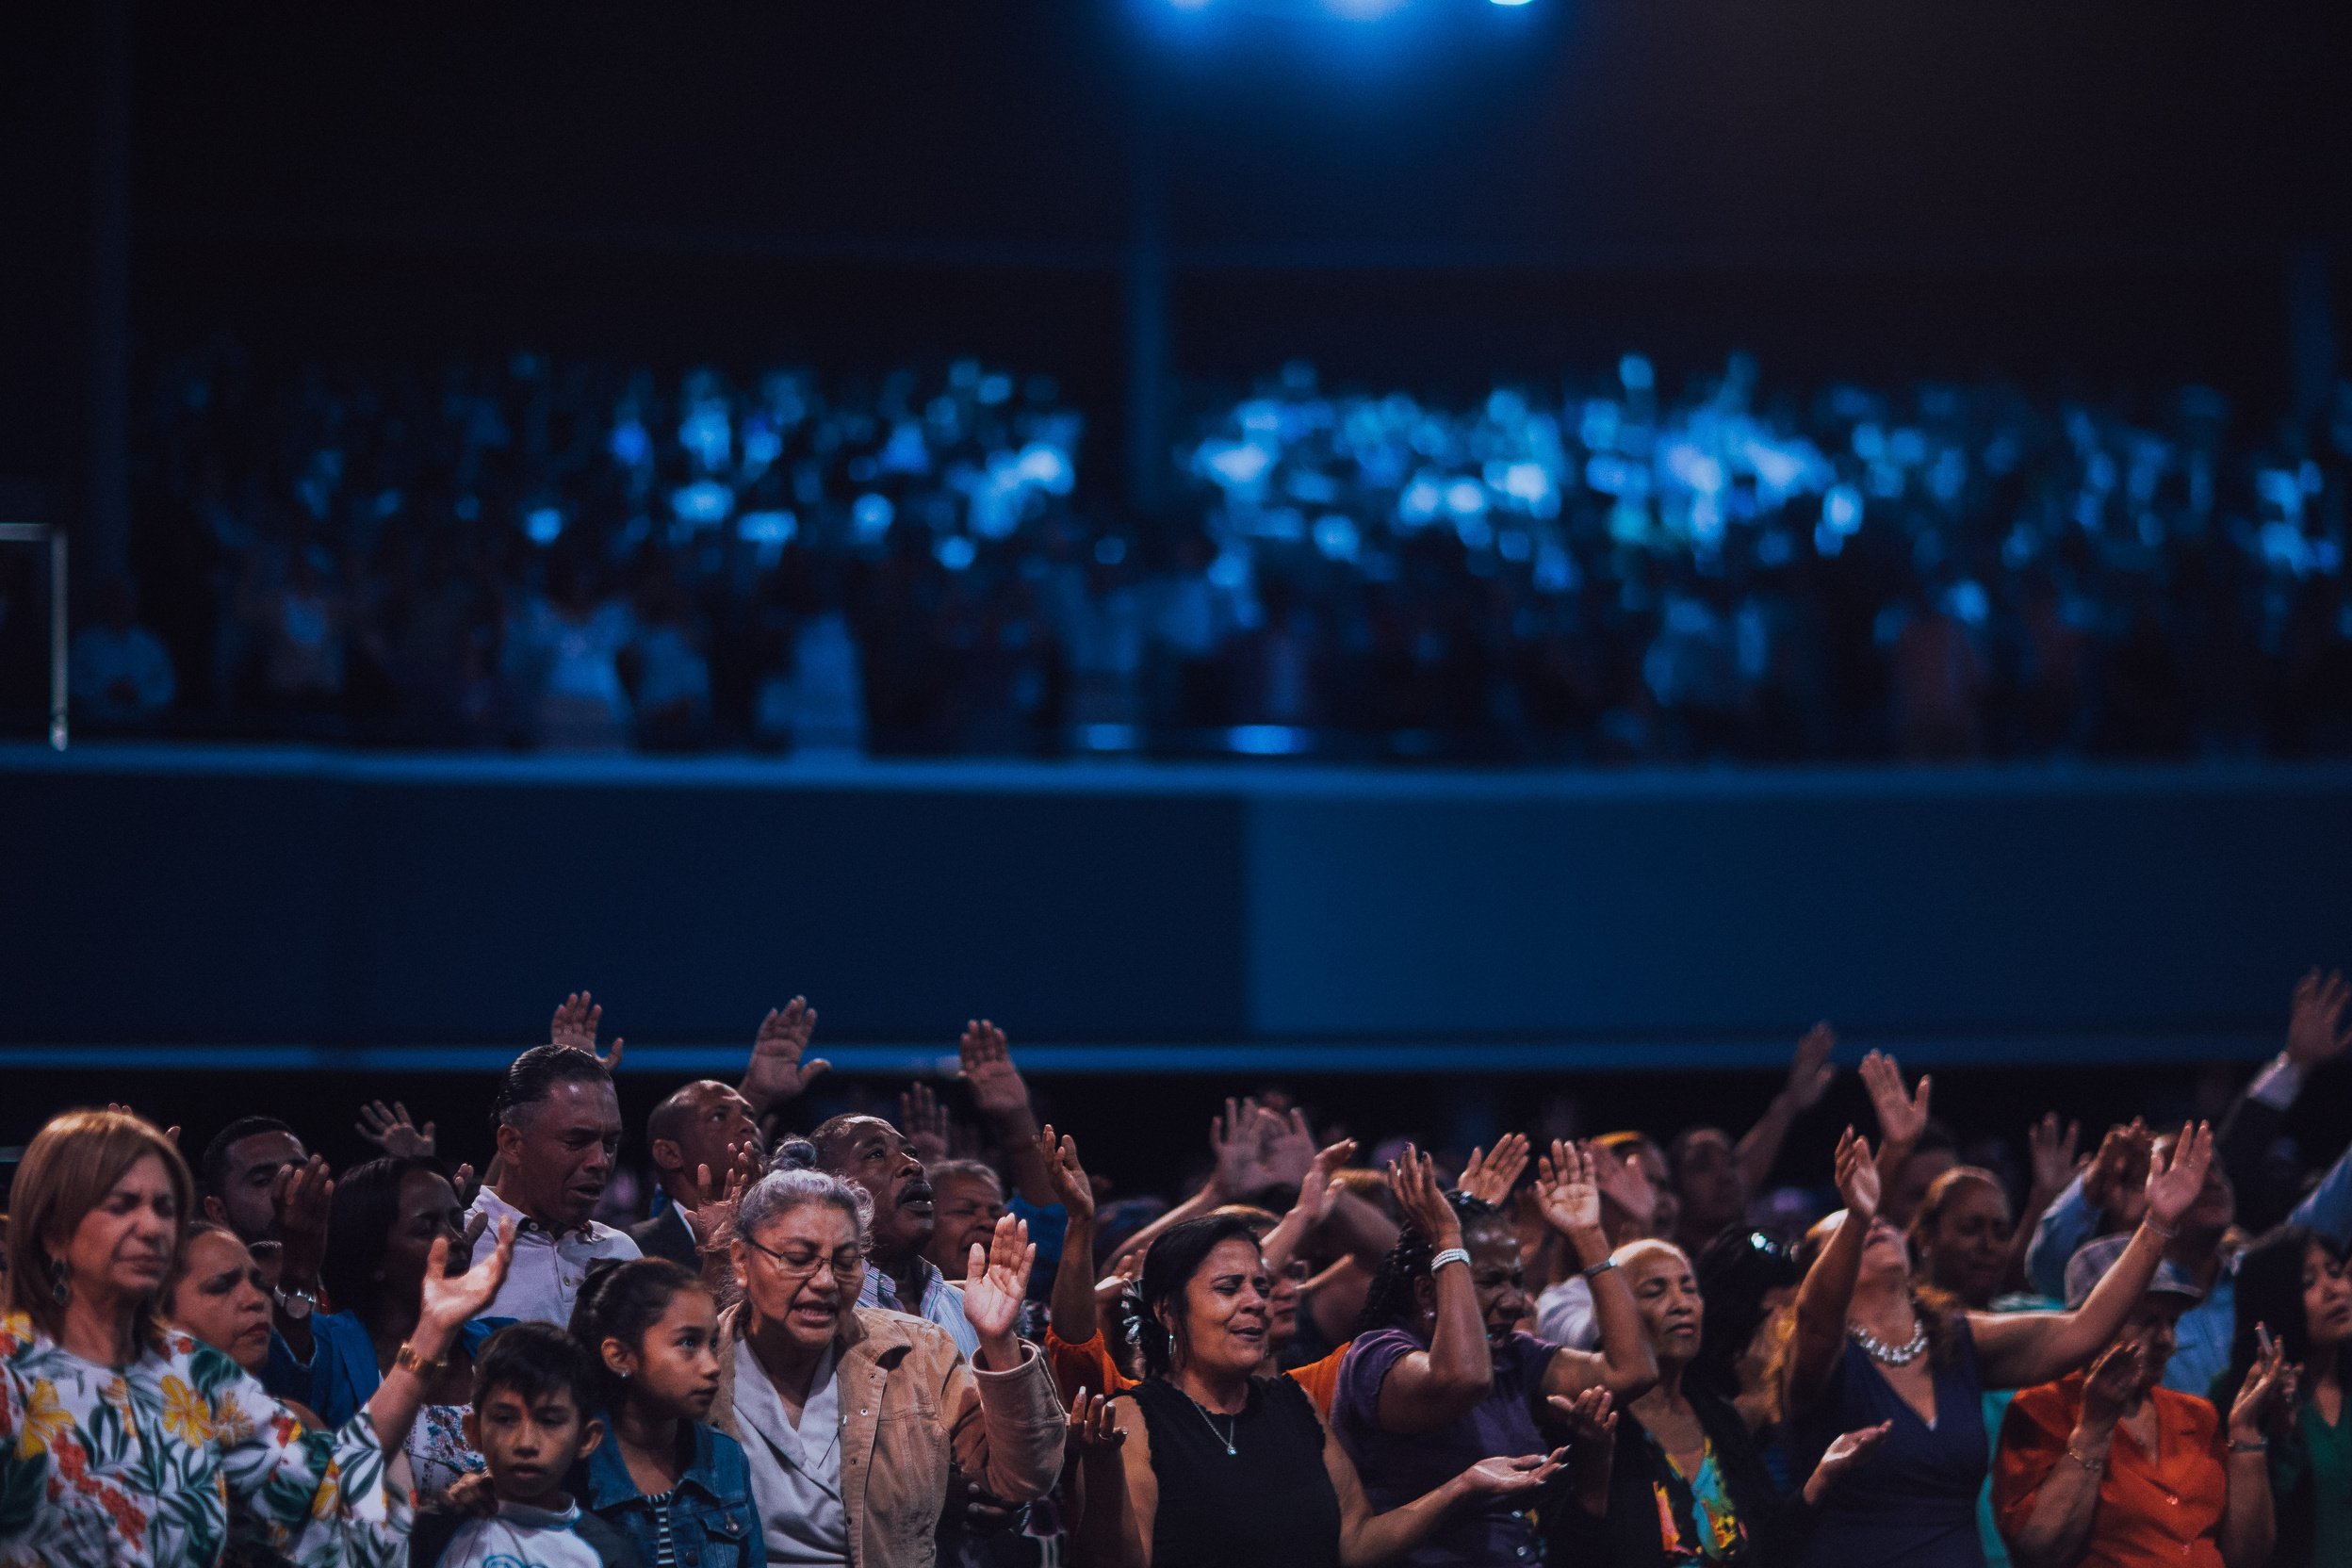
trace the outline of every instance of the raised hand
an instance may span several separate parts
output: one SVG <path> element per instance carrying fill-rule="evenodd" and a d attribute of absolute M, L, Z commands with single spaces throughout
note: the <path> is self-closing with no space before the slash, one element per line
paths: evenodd
<path fill-rule="evenodd" d="M 429 1121 L 420 1128 L 414 1123 L 403 1102 L 394 1102 L 388 1106 L 380 1099 L 361 1107 L 355 1128 L 362 1137 L 392 1157 L 432 1157 L 436 1151 L 435 1124 Z"/>
<path fill-rule="evenodd" d="M 928 1168 L 935 1168 L 951 1158 L 954 1129 L 951 1117 L 929 1086 L 917 1082 L 902 1094 L 899 1125 L 918 1159 Z"/>
<path fill-rule="evenodd" d="M 451 1176 L 452 1186 L 461 1207 L 470 1208 L 479 1192 L 481 1184 L 475 1168 L 470 1163 L 461 1163 Z"/>
<path fill-rule="evenodd" d="M 2145 1352 L 2138 1345 L 2112 1344 L 2098 1359 L 2084 1381 L 2079 1428 L 2095 1437 L 2105 1436 L 2136 1399 L 2145 1368 Z"/>
<path fill-rule="evenodd" d="M 2131 1123 L 2110 1127 L 2082 1177 L 2084 1200 L 2094 1207 L 2116 1215 L 2126 1225 L 2136 1225 L 2145 1200 L 2145 1185 L 2153 1135 L 2142 1119 L 2135 1118 Z"/>
<path fill-rule="evenodd" d="M 1098 1207 L 1090 1177 L 1081 1163 L 1073 1137 L 1064 1135 L 1058 1136 L 1051 1124 L 1042 1129 L 1038 1140 L 1038 1151 L 1059 1203 L 1072 1219 L 1093 1219 Z"/>
<path fill-rule="evenodd" d="M 1892 1421 L 1840 1433 L 1824 1452 L 1804 1490 L 1805 1500 L 1809 1504 L 1818 1504 L 1823 1494 L 1842 1479 L 1866 1463 L 1878 1449 L 1891 1430 Z"/>
<path fill-rule="evenodd" d="M 1009 1214 L 999 1218 L 988 1248 L 974 1242 L 970 1249 L 963 1296 L 964 1315 L 977 1332 L 993 1370 L 1010 1370 L 1019 1357 L 1011 1331 L 1022 1304 L 1037 1250 L 1029 1242 L 1026 1222 Z"/>
<path fill-rule="evenodd" d="M 1308 1225 L 1319 1224 L 1328 1213 L 1331 1199 L 1341 1186 L 1338 1174 L 1357 1153 L 1358 1145 L 1355 1139 L 1344 1139 L 1318 1152 L 1307 1175 L 1301 1181 L 1296 1208 Z"/>
<path fill-rule="evenodd" d="M 625 1042 L 616 1037 L 609 1053 L 598 1054 L 597 1043 L 602 1009 L 588 991 L 570 993 L 554 1010 L 550 1025 L 550 1043 L 559 1047 L 583 1051 L 596 1057 L 608 1071 L 617 1071 L 625 1051 Z"/>
<path fill-rule="evenodd" d="M 1547 1454 L 1487 1458 L 1461 1473 L 1460 1481 L 1468 1493 L 1486 1495 L 1510 1494 L 1534 1491 L 1548 1483 L 1559 1471 L 1568 1455 L 1565 1448 Z"/>
<path fill-rule="evenodd" d="M 1932 1078 L 1922 1074 L 1913 1093 L 1905 1093 L 1899 1065 L 1893 1057 L 1873 1050 L 1864 1057 L 1859 1070 L 1880 1127 L 1882 1143 L 1908 1147 L 1917 1143 L 1928 1120 Z"/>
<path fill-rule="evenodd" d="M 1433 1252 L 1462 1246 L 1461 1222 L 1436 1175 L 1433 1160 L 1408 1144 L 1387 1171 L 1388 1182 L 1404 1219 L 1429 1241 Z"/>
<path fill-rule="evenodd" d="M 2258 1355 L 2253 1362 L 2228 1413 L 2228 1434 L 2232 1443 L 2261 1441 L 2293 1407 L 2298 1370 L 2286 1361 L 2283 1348 L 2270 1337 L 2265 1325 L 2258 1325 Z"/>
<path fill-rule="evenodd" d="M 509 1270 L 514 1244 L 514 1222 L 511 1217 L 500 1220 L 496 1246 L 488 1256 L 455 1273 L 451 1240 L 446 1233 L 435 1238 L 429 1253 L 422 1286 L 419 1320 L 446 1336 L 487 1309 L 496 1297 Z"/>
<path fill-rule="evenodd" d="M 1507 1133 L 1497 1139 L 1492 1153 L 1475 1148 L 1455 1187 L 1465 1196 L 1497 1207 L 1506 1202 L 1530 1160 L 1530 1145 L 1524 1134 Z"/>
<path fill-rule="evenodd" d="M 2169 1232 L 2201 1193 L 2213 1152 L 2213 1137 L 2210 1126 L 2201 1122 L 2183 1126 L 2168 1155 L 2151 1151 L 2146 1191 L 2146 1219 Z"/>
<path fill-rule="evenodd" d="M 1573 1396 L 1549 1396 L 1548 1403 L 1569 1429 L 1574 1444 L 1607 1444 L 1612 1440 L 1619 1420 L 1611 1393 L 1604 1386 L 1596 1384 Z"/>
<path fill-rule="evenodd" d="M 1835 1182 L 1850 1219 L 1867 1226 L 1876 1217 L 1881 1192 L 1875 1155 L 1868 1140 L 1848 1126 L 1838 1141 L 1834 1159 Z"/>
<path fill-rule="evenodd" d="M 1549 1226 L 1565 1235 L 1599 1232 L 1602 1190 L 1593 1154 L 1589 1149 L 1573 1141 L 1554 1140 L 1551 1151 L 1540 1159 L 1534 1189 L 1539 1210 Z M 1640 1211 L 1642 1224 L 1654 1212 L 1654 1196 Z M 1632 1172 L 1646 1193 L 1648 1184 L 1638 1171 Z"/>
<path fill-rule="evenodd" d="M 283 1246 L 282 1278 L 302 1287 L 316 1283 L 325 1247 L 335 1184 L 324 1158 L 314 1154 L 303 1166 L 288 1166 L 279 1171 L 272 1187 L 274 1228 Z"/>
<path fill-rule="evenodd" d="M 1816 1023 L 1799 1041 L 1792 1057 L 1784 1091 L 1800 1112 L 1812 1109 L 1821 1100 L 1835 1080 L 1837 1070 L 1832 1060 L 1838 1040 L 1834 1029 L 1826 1021 Z"/>
<path fill-rule="evenodd" d="M 987 1019 L 969 1021 L 959 1040 L 960 1070 L 980 1114 L 991 1119 L 1030 1113 L 1030 1102 L 1025 1084 L 1011 1059 L 1004 1033 Z"/>
<path fill-rule="evenodd" d="M 1106 1311 L 1132 1288 L 1139 1284 L 1142 1263 L 1142 1254 L 1131 1252 L 1122 1255 L 1114 1265 L 1114 1271 L 1097 1282 L 1093 1289 L 1099 1314 Z"/>
<path fill-rule="evenodd" d="M 765 1160 L 756 1144 L 738 1145 L 726 1170 L 715 1173 L 708 1164 L 697 1165 L 692 1196 L 694 1200 L 687 1207 L 686 1219 L 698 1250 L 712 1246 L 744 1193 L 764 1172 Z"/>
<path fill-rule="evenodd" d="M 1303 1112 L 1294 1107 L 1285 1118 L 1270 1114 L 1260 1155 L 1266 1173 L 1265 1184 L 1297 1188 L 1312 1171 L 1318 1151 Z"/>
<path fill-rule="evenodd" d="M 759 1114 L 802 1094 L 815 1078 L 829 1070 L 831 1064 L 823 1058 L 804 1059 L 819 1017 L 803 997 L 795 996 L 781 1009 L 772 1008 L 760 1022 L 739 1090 Z"/>
<path fill-rule="evenodd" d="M 2059 1194 L 2072 1179 L 2077 1164 L 2077 1151 L 2081 1130 L 2079 1121 L 2069 1121 L 2062 1128 L 2056 1112 L 2050 1112 L 2029 1126 L 2028 1136 L 2031 1171 L 2031 1191 L 2047 1200 Z"/>
<path fill-rule="evenodd" d="M 1082 1385 L 1071 1401 L 1069 1410 L 1068 1446 L 1080 1452 L 1118 1448 L 1123 1446 L 1126 1434 L 1117 1427 L 1109 1396 L 1091 1393 Z"/>
<path fill-rule="evenodd" d="M 2295 1062 L 2308 1070 L 2332 1060 L 2352 1047 L 2352 1026 L 2344 1022 L 2348 1005 L 2352 1005 L 2352 988 L 2339 971 L 2324 973 L 2315 967 L 2298 981 L 2293 994 L 2285 1054 Z"/>
<path fill-rule="evenodd" d="M 1218 1194 L 1230 1200 L 1236 1200 L 1260 1189 L 1250 1184 L 1253 1177 L 1264 1168 L 1259 1154 L 1266 1135 L 1264 1123 L 1273 1117 L 1252 1099 L 1228 1099 L 1223 1116 L 1211 1118 L 1210 1141 L 1216 1163 L 1211 1180 Z"/>

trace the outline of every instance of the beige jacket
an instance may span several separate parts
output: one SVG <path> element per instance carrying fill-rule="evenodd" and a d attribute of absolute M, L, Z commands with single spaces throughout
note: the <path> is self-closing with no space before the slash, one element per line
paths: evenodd
<path fill-rule="evenodd" d="M 1022 1364 L 1006 1371 L 978 1371 L 966 1361 L 943 1329 L 904 1314 L 858 1306 L 842 1319 L 841 1356 L 836 1371 L 842 1417 L 841 1478 L 853 1568 L 931 1568 L 952 1465 L 999 1499 L 1021 1503 L 1043 1495 L 1059 1477 L 1067 1425 L 1045 1359 L 1024 1341 Z M 710 1417 L 714 1426 L 742 1441 L 733 1400 L 739 1304 L 721 1315 L 718 1348 L 721 1385 Z"/>

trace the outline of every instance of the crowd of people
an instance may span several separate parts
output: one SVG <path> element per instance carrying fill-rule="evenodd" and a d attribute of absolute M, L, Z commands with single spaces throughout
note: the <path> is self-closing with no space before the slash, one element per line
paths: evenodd
<path fill-rule="evenodd" d="M 1475 404 L 1328 392 L 1298 364 L 1246 399 L 1210 399 L 1173 462 L 1179 505 L 1147 520 L 1111 502 L 1080 459 L 1085 421 L 1050 379 L 957 364 L 823 384 L 809 372 L 657 374 L 531 355 L 440 368 L 274 368 L 220 344 L 158 365 L 139 424 L 136 584 L 100 585 L 74 645 L 74 693 L 85 722 L 128 731 L 340 739 L 409 745 L 1018 754 L 1139 751 L 1550 760 L 2295 757 L 2352 752 L 2352 605 L 2345 568 L 2352 382 L 2314 417 L 2258 433 L 2210 389 L 2109 402 L 2033 398 L 2007 384 L 1775 391 L 1743 357 L 1672 397 L 1644 358 L 1549 389 L 1499 389 Z"/>
<path fill-rule="evenodd" d="M 114 1105 L 58 1114 L 25 1147 L 8 1192 L 0 1346 L 0 1561 L 51 1565 L 732 1568 L 739 1564 L 1288 1568 L 1300 1564 L 1891 1565 L 2318 1564 L 2352 1561 L 2352 1447 L 2344 1402 L 2352 1347 L 2352 1152 L 2312 1169 L 2280 1129 L 2305 1086 L 2352 1050 L 2352 984 L 2314 971 L 2293 990 L 2284 1044 L 2214 1125 L 2120 1119 L 2094 1140 L 2045 1115 L 2017 1191 L 1936 1119 L 1932 1084 L 1874 1051 L 1857 1068 L 1875 1124 L 1845 1127 L 1825 1170 L 1785 1170 L 1784 1147 L 1840 1075 L 1830 1029 L 1808 1033 L 1755 1124 L 1544 1139 L 1513 1131 L 1459 1159 L 1398 1139 L 1367 1151 L 1280 1092 L 1229 1101 L 1211 1127 L 1202 1181 L 1181 1196 L 1115 1190 L 1081 1152 L 1118 1146 L 1122 1128 L 1044 1126 L 1003 1031 L 977 1020 L 959 1040 L 962 1122 L 935 1088 L 817 1119 L 816 1013 L 798 998 L 762 1020 L 740 1081 L 681 1085 L 637 1129 L 653 1188 L 622 1200 L 624 1123 L 594 998 L 568 997 L 490 1097 L 495 1139 L 478 1174 L 397 1102 L 362 1106 L 358 1128 L 382 1155 L 336 1172 L 287 1121 L 242 1116 L 184 1156 L 179 1129 Z"/>

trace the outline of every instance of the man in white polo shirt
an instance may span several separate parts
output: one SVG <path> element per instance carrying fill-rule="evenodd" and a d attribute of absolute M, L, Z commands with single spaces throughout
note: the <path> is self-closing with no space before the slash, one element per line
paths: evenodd
<path fill-rule="evenodd" d="M 496 1106 L 499 1174 L 496 1187 L 481 1191 L 467 1214 L 487 1217 L 478 1254 L 508 1217 L 515 1220 L 514 1255 L 503 1285 L 482 1316 L 566 1324 L 590 1265 L 600 1259 L 634 1259 L 641 1251 L 628 1234 L 590 1218 L 611 1177 L 622 1133 L 621 1114 L 609 1072 L 592 1053 L 547 1044 L 523 1053 L 507 1071 Z"/>

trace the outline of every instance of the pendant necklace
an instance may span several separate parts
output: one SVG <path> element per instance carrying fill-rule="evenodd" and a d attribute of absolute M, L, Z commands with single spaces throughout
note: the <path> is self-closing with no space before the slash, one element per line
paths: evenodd
<path fill-rule="evenodd" d="M 1218 1442 L 1222 1445 L 1227 1457 L 1238 1457 L 1236 1445 L 1238 1413 L 1229 1417 L 1230 1430 L 1222 1432 L 1218 1430 L 1209 1411 L 1197 1400 L 1192 1400 L 1186 1396 Z"/>

